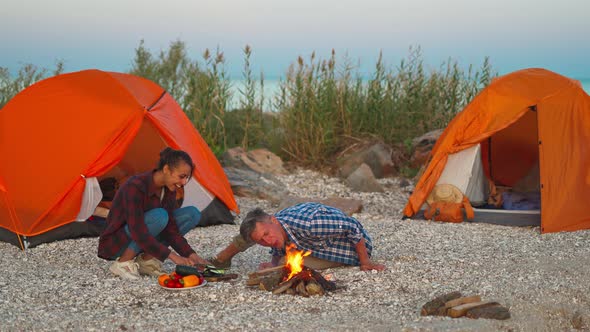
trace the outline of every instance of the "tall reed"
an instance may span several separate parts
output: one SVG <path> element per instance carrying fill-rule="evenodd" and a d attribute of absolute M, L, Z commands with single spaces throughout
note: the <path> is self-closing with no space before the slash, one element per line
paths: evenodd
<path fill-rule="evenodd" d="M 317 60 L 314 53 L 307 62 L 301 57 L 289 68 L 281 84 L 276 106 L 280 122 L 283 143 L 281 152 L 284 157 L 314 166 L 324 165 L 335 152 L 345 148 L 350 138 L 379 140 L 392 144 L 406 143 L 413 138 L 431 130 L 444 127 L 495 75 L 487 57 L 479 71 L 474 71 L 472 65 L 465 73 L 456 61 L 450 59 L 443 63 L 439 70 L 426 70 L 422 58 L 421 48 L 411 47 L 407 57 L 394 69 L 385 67 L 381 53 L 369 78 L 363 79 L 356 68 L 347 61 L 341 66 L 337 65 L 334 50 L 328 60 Z"/>
<path fill-rule="evenodd" d="M 167 49 L 154 54 L 141 42 L 137 48 L 130 73 L 150 79 L 165 88 L 179 103 L 196 128 L 217 155 L 236 145 L 248 149 L 263 146 L 289 160 L 308 166 L 324 166 L 354 140 L 378 140 L 395 145 L 403 144 L 408 145 L 411 139 L 434 129 L 443 128 L 496 75 L 487 56 L 478 70 L 470 64 L 465 71 L 454 59 L 445 60 L 437 69 L 428 68 L 424 63 L 420 47 L 410 47 L 408 54 L 397 66 L 387 67 L 381 52 L 369 77 L 362 76 L 358 65 L 346 56 L 340 61 L 333 50 L 327 59 L 319 59 L 314 52 L 307 60 L 299 56 L 280 79 L 277 95 L 269 99 L 273 107 L 265 108 L 264 73 L 257 79 L 251 71 L 252 50 L 249 45 L 244 48 L 243 84 L 238 87 L 239 102 L 235 108 L 229 109 L 232 96 L 232 86 L 225 69 L 226 58 L 218 48 L 213 54 L 207 49 L 198 60 L 192 60 L 183 41 L 173 41 Z M 4 104 L 20 90 L 47 75 L 48 71 L 29 65 L 22 68 L 15 79 L 11 78 L 7 70 L 0 67 L 0 105 Z M 63 64 L 58 63 L 54 75 L 63 71 Z"/>

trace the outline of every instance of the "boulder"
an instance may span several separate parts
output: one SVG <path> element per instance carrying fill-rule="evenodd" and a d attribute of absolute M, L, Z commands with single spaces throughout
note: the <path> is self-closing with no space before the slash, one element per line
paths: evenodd
<path fill-rule="evenodd" d="M 226 167 L 231 167 L 239 169 L 245 169 L 264 174 L 285 174 L 287 173 L 283 166 L 283 162 L 281 158 L 266 149 L 257 149 L 246 152 L 242 147 L 236 147 L 226 151 L 222 156 L 221 160 Z"/>
<path fill-rule="evenodd" d="M 274 204 L 278 204 L 282 199 L 288 193 L 283 183 L 271 174 L 263 174 L 247 169 L 242 169 L 231 167 L 225 167 L 224 170 L 230 183 L 233 193 L 237 196 L 258 198 L 268 200 Z"/>
<path fill-rule="evenodd" d="M 420 167 L 426 163 L 433 148 L 437 140 L 442 133 L 444 129 L 437 129 L 414 139 L 412 142 L 412 148 L 413 154 L 410 162 L 413 167 Z"/>
<path fill-rule="evenodd" d="M 351 174 L 347 177 L 345 181 L 347 185 L 356 191 L 363 192 L 383 192 L 384 190 L 380 184 L 378 183 L 373 174 L 370 167 L 366 164 L 363 163 Z"/>
<path fill-rule="evenodd" d="M 279 205 L 279 210 L 301 203 L 306 202 L 316 202 L 340 209 L 349 216 L 351 216 L 355 213 L 362 211 L 363 206 L 362 201 L 356 199 L 352 199 L 337 197 L 332 197 L 324 199 L 317 198 L 297 197 L 289 195 L 283 198 Z"/>
<path fill-rule="evenodd" d="M 365 163 L 370 167 L 373 174 L 376 178 L 383 178 L 392 175 L 397 171 L 392 160 L 392 149 L 388 146 L 382 143 L 378 143 L 358 150 L 340 159 L 337 163 L 339 166 L 338 172 L 339 176 L 346 178 L 356 170 L 361 164 Z"/>

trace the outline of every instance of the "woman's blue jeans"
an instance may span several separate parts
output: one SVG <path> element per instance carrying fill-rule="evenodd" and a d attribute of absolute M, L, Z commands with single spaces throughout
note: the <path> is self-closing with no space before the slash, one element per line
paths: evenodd
<path fill-rule="evenodd" d="M 195 206 L 187 206 L 173 211 L 173 215 L 179 230 L 180 234 L 184 236 L 186 234 L 192 229 L 198 225 L 201 215 L 200 211 Z M 169 218 L 166 210 L 162 208 L 155 208 L 144 213 L 144 221 L 150 234 L 160 241 L 164 245 L 168 246 L 169 244 L 162 240 L 159 235 L 168 223 Z M 116 257 L 120 257 L 124 250 L 128 248 L 132 249 L 135 253 L 139 253 L 142 251 L 136 242 L 132 240 Z M 125 230 L 128 236 L 131 237 L 128 225 L 126 225 Z"/>

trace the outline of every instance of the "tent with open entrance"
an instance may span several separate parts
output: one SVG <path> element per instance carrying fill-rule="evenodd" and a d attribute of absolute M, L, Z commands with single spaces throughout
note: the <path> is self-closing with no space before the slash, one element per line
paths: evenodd
<path fill-rule="evenodd" d="M 540 199 L 540 217 L 541 233 L 590 229 L 590 212 L 585 201 L 590 195 L 590 110 L 590 96 L 584 92 L 579 82 L 547 70 L 534 68 L 522 70 L 497 78 L 477 96 L 449 124 L 435 144 L 428 164 L 404 210 L 404 216 L 411 217 L 418 213 L 432 190 L 437 183 L 450 183 L 459 187 L 472 201 L 487 197 L 485 185 L 488 179 L 498 186 L 512 187 L 533 174 L 537 167 Z M 505 213 L 502 218 L 506 218 L 506 224 L 521 217 L 516 213 Z"/>
<path fill-rule="evenodd" d="M 43 242 L 80 235 L 95 235 L 96 227 L 74 222 L 87 220 L 100 202 L 102 194 L 99 188 L 99 180 L 112 176 L 132 175 L 155 168 L 161 150 L 166 146 L 187 151 L 196 165 L 192 178 L 186 186 L 183 206 L 192 205 L 203 211 L 212 206 L 238 212 L 238 208 L 225 173 L 215 156 L 179 106 L 167 92 L 153 82 L 133 75 L 95 70 L 86 70 L 78 72 L 60 75 L 40 81 L 19 93 L 0 110 L 0 205 L 0 239 L 25 246 L 33 239 Z M 59 230 L 55 236 L 46 235 Z M 224 215 L 223 211 L 212 215 Z"/>

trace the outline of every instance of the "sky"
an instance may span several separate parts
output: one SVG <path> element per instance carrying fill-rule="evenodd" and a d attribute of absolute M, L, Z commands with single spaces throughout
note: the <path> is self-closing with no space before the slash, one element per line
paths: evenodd
<path fill-rule="evenodd" d="M 136 49 L 142 39 L 153 54 L 167 49 L 171 42 L 178 40 L 185 42 L 191 59 L 200 59 L 205 49 L 219 49 L 224 53 L 228 72 L 233 76 L 239 76 L 243 65 L 243 47 L 249 44 L 253 50 L 251 61 L 255 72 L 263 71 L 267 78 L 281 76 L 300 55 L 307 59 L 314 50 L 319 58 L 328 58 L 333 48 L 339 60 L 345 56 L 361 64 L 360 70 L 370 72 L 381 51 L 386 64 L 393 68 L 407 55 L 410 47 L 420 47 L 427 66 L 434 69 L 450 57 L 463 66 L 471 64 L 479 68 L 486 56 L 490 58 L 493 68 L 502 74 L 529 67 L 542 67 L 573 78 L 590 78 L 590 0 L 498 0 L 490 1 L 468 0 L 302 0 L 294 1 L 272 0 L 164 0 L 104 0 L 98 1 L 76 0 L 3 0 L 0 12 L 0 67 L 8 68 L 13 74 L 26 63 L 52 69 L 58 59 L 64 61 L 66 72 L 92 68 L 114 71 L 129 71 Z"/>

